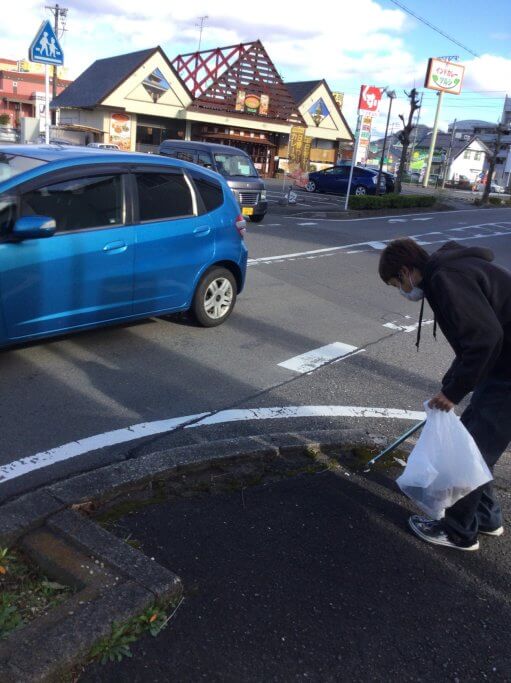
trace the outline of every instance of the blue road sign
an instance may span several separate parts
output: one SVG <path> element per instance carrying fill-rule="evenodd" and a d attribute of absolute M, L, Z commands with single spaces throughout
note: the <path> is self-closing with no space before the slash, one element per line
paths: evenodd
<path fill-rule="evenodd" d="M 54 30 L 49 20 L 45 20 L 42 24 L 30 46 L 29 51 L 29 61 L 51 65 L 63 65 L 64 61 L 64 54 Z"/>

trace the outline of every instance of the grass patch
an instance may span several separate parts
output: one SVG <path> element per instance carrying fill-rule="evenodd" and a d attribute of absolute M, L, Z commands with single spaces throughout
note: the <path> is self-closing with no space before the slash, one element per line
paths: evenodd
<path fill-rule="evenodd" d="M 27 623 L 45 614 L 52 608 L 65 600 L 72 592 L 71 588 L 47 579 L 19 550 L 0 549 L 0 639 L 4 638 L 11 632 L 21 627 Z"/>
<path fill-rule="evenodd" d="M 431 207 L 436 203 L 437 199 L 434 195 L 405 195 L 391 193 L 383 195 L 358 195 L 350 196 L 349 201 L 349 209 L 374 210 L 390 208 L 412 208 Z"/>

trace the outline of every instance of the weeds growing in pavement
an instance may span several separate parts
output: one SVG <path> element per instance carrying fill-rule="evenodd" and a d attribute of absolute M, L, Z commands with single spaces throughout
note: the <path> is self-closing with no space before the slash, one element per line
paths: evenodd
<path fill-rule="evenodd" d="M 123 624 L 113 623 L 110 634 L 97 642 L 91 650 L 90 657 L 91 661 L 98 661 L 102 664 L 109 662 L 119 662 L 126 657 L 132 657 L 131 646 L 142 634 L 148 633 L 155 638 L 166 626 L 179 607 L 183 599 L 182 597 L 176 605 L 172 604 L 166 608 L 172 610 L 169 617 L 164 606 L 155 605 L 145 610 L 142 614 L 133 617 Z"/>
<path fill-rule="evenodd" d="M 40 573 L 34 565 L 18 551 L 0 547 L 0 639 L 5 638 L 8 634 L 32 620 L 44 614 L 50 609 L 64 600 L 71 592 L 70 588 L 48 579 Z"/>

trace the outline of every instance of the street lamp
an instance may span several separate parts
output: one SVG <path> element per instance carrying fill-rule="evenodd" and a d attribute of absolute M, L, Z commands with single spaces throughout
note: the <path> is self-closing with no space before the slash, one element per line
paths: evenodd
<path fill-rule="evenodd" d="M 387 138 L 392 106 L 392 102 L 397 96 L 395 91 L 391 90 L 385 89 L 386 94 L 390 101 L 389 102 L 388 112 L 385 131 L 382 150 L 379 167 L 377 183 L 377 191 L 379 191 L 381 179 L 382 169 L 384 161 Z"/>

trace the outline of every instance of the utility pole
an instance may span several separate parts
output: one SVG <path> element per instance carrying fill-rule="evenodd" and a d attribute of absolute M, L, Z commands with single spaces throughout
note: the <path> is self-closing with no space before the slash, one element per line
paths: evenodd
<path fill-rule="evenodd" d="M 199 36 L 198 51 L 199 53 L 201 49 L 202 35 L 205 21 L 210 18 L 209 17 L 208 15 L 205 15 L 198 18 L 200 23 L 195 26 L 199 28 Z"/>
<path fill-rule="evenodd" d="M 424 189 L 428 187 L 429 180 L 435 149 L 437 137 L 439 117 L 442 102 L 444 93 L 442 90 L 437 93 L 438 97 L 437 106 L 435 116 L 430 146 L 425 175 L 424 176 L 423 185 Z"/>
<path fill-rule="evenodd" d="M 453 145 L 456 129 L 457 119 L 455 119 L 453 125 L 452 132 L 451 136 L 448 150 L 444 164 L 443 175 L 441 187 L 443 189 L 445 188 L 446 176 L 449 170 L 450 161 Z"/>
<path fill-rule="evenodd" d="M 386 145 L 390 118 L 391 114 L 392 106 L 393 99 L 396 98 L 396 93 L 392 90 L 386 90 L 387 97 L 389 98 L 389 104 L 384 137 L 383 143 L 383 147 L 380 160 L 377 182 L 377 192 L 381 191 L 380 190 L 381 176 L 384 162 L 385 152 Z"/>
<path fill-rule="evenodd" d="M 496 139 L 494 144 L 493 153 L 490 158 L 489 163 L 489 167 L 485 186 L 482 199 L 482 203 L 485 204 L 489 203 L 489 196 L 491 189 L 491 185 L 496 163 L 497 157 L 499 153 L 502 135 L 507 135 L 510 131 L 509 125 L 503 125 L 499 123 L 496 128 Z"/>
<path fill-rule="evenodd" d="M 44 8 L 51 11 L 54 17 L 54 30 L 55 34 L 58 39 L 62 36 L 65 30 L 65 22 L 68 12 L 68 8 L 61 7 L 58 3 L 53 6 L 47 6 Z M 57 97 L 57 87 L 58 79 L 57 70 L 58 68 L 55 64 L 52 68 L 52 101 Z M 62 29 L 61 26 L 61 17 L 62 19 Z"/>

